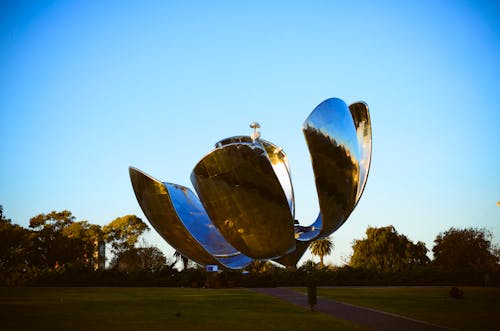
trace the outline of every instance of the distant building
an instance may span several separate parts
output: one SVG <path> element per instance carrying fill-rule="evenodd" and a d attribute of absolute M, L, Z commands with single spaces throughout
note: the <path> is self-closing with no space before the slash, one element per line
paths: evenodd
<path fill-rule="evenodd" d="M 106 261 L 105 254 L 105 244 L 104 240 L 95 239 L 94 243 L 94 247 L 93 260 L 93 269 L 96 271 L 100 270 L 104 270 L 105 266 L 105 259 Z"/>

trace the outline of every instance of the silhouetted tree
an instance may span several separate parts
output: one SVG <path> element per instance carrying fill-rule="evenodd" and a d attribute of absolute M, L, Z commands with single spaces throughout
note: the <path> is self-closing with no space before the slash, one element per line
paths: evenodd
<path fill-rule="evenodd" d="M 316 270 L 318 267 L 318 263 L 315 263 L 312 259 L 308 259 L 303 263 L 302 264 L 299 269 L 300 270 L 308 272 L 312 272 Z"/>
<path fill-rule="evenodd" d="M 36 231 L 40 231 L 47 230 L 47 232 L 51 234 L 59 232 L 69 225 L 73 223 L 75 218 L 70 211 L 65 210 L 60 212 L 53 211 L 48 214 L 40 214 L 30 219 L 29 227 L 34 229 Z"/>
<path fill-rule="evenodd" d="M 3 213 L 3 207 L 4 206 L 0 205 L 0 221 L 7 222 L 7 223 L 11 223 L 11 219 L 7 219 Z"/>
<path fill-rule="evenodd" d="M 274 264 L 269 261 L 265 261 L 255 260 L 243 269 L 252 273 L 260 273 L 267 272 L 273 270 L 277 268 Z"/>
<path fill-rule="evenodd" d="M 116 255 L 114 257 L 111 263 L 111 268 L 116 269 L 122 272 L 138 272 L 142 271 L 151 272 L 158 272 L 163 270 L 167 265 L 167 260 L 163 253 L 156 247 L 141 247 L 137 248 L 133 248 L 120 252 Z"/>
<path fill-rule="evenodd" d="M 66 237 L 72 239 L 74 244 L 79 246 L 78 247 L 79 254 L 77 260 L 81 266 L 84 266 L 93 269 L 98 269 L 104 265 L 104 256 L 100 251 L 100 246 L 104 244 L 104 234 L 101 226 L 90 223 L 86 221 L 81 221 L 79 222 L 73 222 L 62 230 L 62 234 Z"/>
<path fill-rule="evenodd" d="M 69 211 L 65 210 L 60 212 L 53 211 L 48 214 L 40 214 L 30 219 L 30 223 L 31 233 L 39 260 L 31 263 L 41 268 L 53 268 L 57 269 L 61 267 L 72 268 L 79 268 L 98 269 L 103 263 L 104 256 L 99 252 L 99 248 L 103 243 L 104 234 L 100 226 L 84 221 L 75 222 L 75 218 Z"/>
<path fill-rule="evenodd" d="M 149 229 L 148 225 L 135 215 L 127 215 L 122 217 L 118 217 L 107 225 L 103 227 L 103 230 L 106 241 L 111 245 L 113 253 L 116 254 L 134 248 L 140 236 Z"/>
<path fill-rule="evenodd" d="M 437 265 L 452 269 L 467 269 L 477 271 L 488 271 L 498 266 L 499 261 L 497 252 L 497 248 L 492 245 L 493 234 L 485 229 L 470 228 L 462 229 L 453 228 L 453 227 L 443 233 L 438 234 L 434 241 L 435 245 L 432 250 L 434 254 L 434 259 L 433 263 Z"/>
<path fill-rule="evenodd" d="M 320 268 L 324 268 L 324 256 L 330 255 L 333 251 L 334 245 L 332 241 L 328 236 L 327 238 L 323 238 L 318 240 L 313 241 L 310 246 L 311 253 L 316 256 L 320 256 Z"/>
<path fill-rule="evenodd" d="M 21 270 L 31 264 L 35 260 L 33 240 L 32 232 L 16 224 L 12 224 L 11 219 L 6 218 L 3 212 L 3 207 L 0 205 L 0 272 L 5 274 L 13 270 Z"/>
<path fill-rule="evenodd" d="M 50 214 L 40 214 L 30 219 L 30 223 L 29 227 L 33 228 L 36 248 L 42 263 L 40 267 L 56 268 L 68 264 L 73 264 L 78 261 L 82 253 L 81 246 L 81 242 L 75 238 L 69 238 L 62 231 L 71 225 L 75 219 L 71 212 L 65 210 L 61 212 L 52 211 Z"/>
<path fill-rule="evenodd" d="M 353 246 L 353 254 L 350 261 L 350 266 L 367 269 L 372 269 L 380 271 L 394 271 L 407 268 L 413 265 L 421 265 L 426 264 L 430 261 L 426 254 L 427 250 L 423 242 L 413 243 L 404 235 L 399 234 L 392 225 L 379 228 L 368 227 L 366 231 L 366 239 L 355 240 Z"/>

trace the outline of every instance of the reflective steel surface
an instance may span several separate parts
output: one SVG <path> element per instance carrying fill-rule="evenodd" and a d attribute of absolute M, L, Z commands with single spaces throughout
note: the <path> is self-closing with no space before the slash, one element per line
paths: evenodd
<path fill-rule="evenodd" d="M 349 107 L 356 129 L 356 134 L 360 151 L 360 159 L 359 163 L 360 169 L 360 178 L 356 200 L 358 202 L 364 190 L 368 176 L 371 161 L 372 135 L 371 124 L 368 106 L 365 102 L 358 102 L 350 105 Z"/>
<path fill-rule="evenodd" d="M 129 173 L 136 197 L 144 213 L 157 232 L 173 247 L 190 259 L 202 265 L 211 264 L 217 264 L 232 268 L 242 268 L 251 262 L 251 259 L 236 251 L 221 235 L 211 222 L 198 199 L 190 190 L 179 185 L 161 182 L 135 168 L 129 167 Z"/>
<path fill-rule="evenodd" d="M 354 207 L 358 190 L 360 171 L 359 163 L 360 153 L 354 121 L 348 106 L 341 99 L 333 98 L 325 101 L 316 107 L 306 120 L 303 126 L 303 130 L 310 154 L 314 173 L 320 209 L 320 215 L 313 225 L 321 228 L 316 239 L 328 236 L 343 224 Z M 304 239 L 301 235 L 298 239 Z"/>
<path fill-rule="evenodd" d="M 294 193 L 291 178 L 290 168 L 288 159 L 282 148 L 270 142 L 260 138 L 256 143 L 259 143 L 266 150 L 269 160 L 287 198 L 290 210 L 293 218 L 295 217 L 295 206 Z M 236 136 L 221 140 L 214 145 L 218 148 L 228 144 L 241 142 L 248 143 L 252 143 L 253 141 L 252 137 L 246 136 Z"/>
<path fill-rule="evenodd" d="M 210 254 L 216 257 L 231 257 L 240 254 L 236 249 L 229 244 L 215 227 L 209 218 L 201 203 L 191 190 L 185 187 L 179 185 L 168 183 L 163 183 L 168 190 L 172 204 L 180 221 L 189 232 L 203 247 Z"/>
<path fill-rule="evenodd" d="M 240 142 L 236 143 L 222 144 L 203 158 L 195 167 L 191 176 L 192 183 L 210 218 L 230 244 L 244 254 L 256 259 L 267 259 L 281 256 L 295 249 L 293 218 L 289 207 L 289 203 L 278 178 L 275 173 L 265 148 L 260 144 Z"/>
<path fill-rule="evenodd" d="M 308 146 L 314 173 L 320 211 L 316 220 L 310 225 L 300 224 L 295 218 L 295 203 L 288 159 L 282 148 L 261 138 L 260 124 L 254 121 L 250 126 L 253 130 L 252 136 L 237 136 L 224 139 L 215 144 L 215 148 L 198 162 L 190 176 L 198 198 L 189 188 L 171 183 L 162 183 L 134 168 L 130 168 L 130 175 L 135 194 L 144 213 L 154 227 L 168 243 L 187 257 L 202 265 L 217 264 L 227 268 L 242 268 L 255 259 L 271 259 L 288 267 L 294 268 L 312 241 L 329 236 L 345 222 L 357 204 L 364 190 L 370 167 L 372 148 L 372 131 L 368 106 L 362 102 L 353 103 L 348 107 L 341 99 L 333 98 L 324 101 L 313 110 L 304 123 L 303 132 Z"/>

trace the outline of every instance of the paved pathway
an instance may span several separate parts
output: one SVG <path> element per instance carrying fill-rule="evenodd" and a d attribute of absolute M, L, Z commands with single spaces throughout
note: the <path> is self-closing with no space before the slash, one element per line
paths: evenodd
<path fill-rule="evenodd" d="M 384 331 L 412 331 L 423 330 L 434 331 L 452 330 L 452 329 L 432 324 L 422 321 L 416 320 L 393 314 L 343 303 L 334 300 L 318 297 L 314 310 L 324 313 L 333 315 L 339 318 L 351 321 L 357 324 L 365 326 L 375 330 Z M 308 302 L 306 294 L 283 288 L 253 288 L 252 290 L 256 292 L 276 297 L 290 302 L 296 305 L 309 308 Z"/>

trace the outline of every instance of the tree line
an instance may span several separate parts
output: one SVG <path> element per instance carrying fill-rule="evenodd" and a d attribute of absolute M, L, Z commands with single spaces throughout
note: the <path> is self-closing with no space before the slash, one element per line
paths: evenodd
<path fill-rule="evenodd" d="M 92 224 L 87 221 L 76 221 L 71 212 L 66 210 L 59 212 L 53 211 L 47 214 L 40 214 L 30 219 L 28 229 L 14 223 L 4 215 L 2 206 L 0 206 L 0 285 L 22 283 L 28 279 L 51 273 L 79 273 L 104 271 L 106 260 L 106 245 L 112 254 L 112 258 L 108 262 L 108 269 L 130 272 L 143 271 L 155 272 L 173 266 L 168 264 L 165 255 L 156 247 L 145 245 L 138 246 L 139 238 L 144 232 L 149 230 L 148 225 L 135 215 L 126 215 L 115 219 L 104 226 Z"/>
<path fill-rule="evenodd" d="M 246 286 L 302 286 L 312 279 L 319 285 L 457 285 L 500 285 L 500 247 L 493 243 L 493 234 L 485 229 L 471 228 L 459 229 L 453 227 L 437 235 L 432 249 L 433 259 L 431 260 L 427 254 L 429 250 L 424 243 L 420 241 L 415 243 L 406 236 L 397 232 L 393 225 L 382 227 L 367 227 L 365 238 L 354 240 L 352 247 L 353 254 L 344 266 L 329 266 L 324 264 L 324 257 L 332 253 L 334 244 L 329 237 L 312 242 L 310 248 L 311 253 L 321 259 L 318 264 L 311 260 L 307 260 L 295 271 L 284 270 L 269 262 L 254 261 L 249 267 L 255 276 L 246 280 Z"/>
<path fill-rule="evenodd" d="M 243 271 L 224 271 L 216 276 L 208 274 L 202 267 L 188 261 L 181 253 L 175 252 L 173 261 L 166 258 L 162 251 L 139 240 L 141 235 L 149 229 L 148 225 L 135 215 L 126 215 L 115 219 L 103 226 L 92 224 L 86 221 L 77 221 L 70 211 L 53 212 L 38 215 L 30 219 L 28 229 L 17 225 L 5 216 L 0 205 L 0 286 L 58 284 L 99 285 L 146 285 L 185 286 L 201 286 L 218 284 L 244 286 L 299 285 L 312 275 L 325 285 L 364 283 L 396 284 L 405 279 L 409 282 L 432 283 L 462 281 L 477 284 L 500 282 L 500 248 L 493 243 L 493 235 L 488 230 L 472 228 L 462 229 L 452 228 L 435 236 L 432 261 L 427 255 L 429 251 L 423 242 L 414 243 L 407 236 L 398 233 L 393 226 L 367 228 L 365 238 L 353 241 L 353 254 L 343 267 L 324 265 L 324 257 L 332 253 L 334 245 L 330 237 L 312 242 L 309 249 L 313 255 L 319 256 L 320 263 L 309 260 L 296 270 L 284 269 L 270 262 L 254 261 Z M 112 253 L 105 269 L 106 249 Z M 182 272 L 175 268 L 176 262 L 182 262 Z"/>
<path fill-rule="evenodd" d="M 415 243 L 406 236 L 397 232 L 394 226 L 390 225 L 385 227 L 368 227 L 366 231 L 366 238 L 353 241 L 353 253 L 347 265 L 350 267 L 382 272 L 391 272 L 410 269 L 414 267 L 430 265 L 451 270 L 462 270 L 480 272 L 491 272 L 499 269 L 500 255 L 500 247 L 493 243 L 493 236 L 491 232 L 485 229 L 471 228 L 459 229 L 453 227 L 444 232 L 440 233 L 436 236 L 432 250 L 433 260 L 428 257 L 429 250 L 423 242 L 419 241 Z M 333 246 L 330 239 L 326 238 L 312 243 L 311 248 L 312 254 L 320 257 L 319 268 L 323 268 L 323 256 L 331 253 Z"/>

